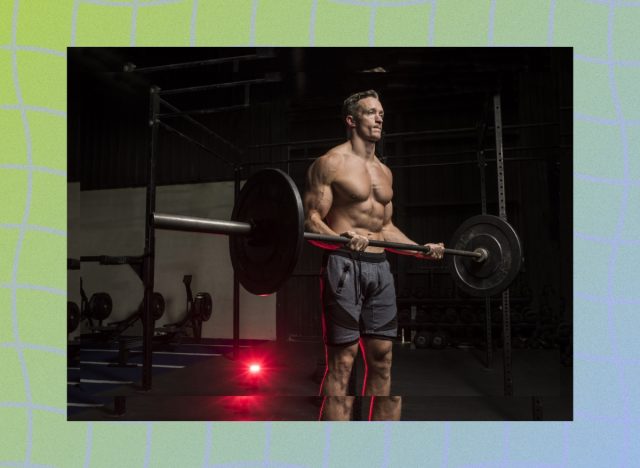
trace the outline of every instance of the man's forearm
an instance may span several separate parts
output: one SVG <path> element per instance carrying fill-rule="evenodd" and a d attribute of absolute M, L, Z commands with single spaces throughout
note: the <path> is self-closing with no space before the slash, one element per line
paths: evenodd
<path fill-rule="evenodd" d="M 331 229 L 325 222 L 316 215 L 312 214 L 305 219 L 304 228 L 305 232 L 311 232 L 319 234 L 324 234 L 334 236 L 340 236 L 336 232 Z M 324 249 L 333 250 L 338 248 L 340 246 L 337 244 L 328 244 L 323 242 L 317 241 L 308 241 L 316 246 Z"/>
<path fill-rule="evenodd" d="M 392 226 L 384 228 L 382 231 L 384 240 L 388 242 L 403 243 L 403 244 L 420 245 L 409 238 L 399 229 L 395 226 Z M 417 256 L 421 255 L 421 251 L 386 249 L 392 252 L 397 254 L 409 256 Z"/>
<path fill-rule="evenodd" d="M 338 234 L 334 231 L 321 219 L 316 215 L 312 214 L 305 219 L 304 228 L 305 232 L 311 232 L 321 234 L 325 234 L 329 235 L 338 236 Z"/>

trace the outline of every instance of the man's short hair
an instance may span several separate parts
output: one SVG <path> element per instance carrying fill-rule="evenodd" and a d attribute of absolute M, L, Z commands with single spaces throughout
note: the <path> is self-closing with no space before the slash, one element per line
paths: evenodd
<path fill-rule="evenodd" d="M 342 116 L 344 120 L 348 114 L 355 117 L 357 113 L 358 109 L 358 102 L 362 99 L 370 97 L 377 99 L 379 99 L 378 93 L 374 90 L 368 90 L 366 91 L 358 92 L 353 94 L 346 98 L 343 104 L 342 111 Z"/>

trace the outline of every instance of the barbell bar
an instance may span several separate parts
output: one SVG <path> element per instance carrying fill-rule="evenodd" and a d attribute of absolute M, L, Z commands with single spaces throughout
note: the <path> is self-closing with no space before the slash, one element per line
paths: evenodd
<path fill-rule="evenodd" d="M 153 223 L 157 229 L 218 234 L 233 236 L 249 236 L 256 231 L 256 226 L 246 222 L 238 222 L 170 214 L 153 213 Z M 381 247 L 388 249 L 421 251 L 428 254 L 430 250 L 428 246 L 373 240 L 369 240 L 368 246 Z M 305 240 L 322 242 L 334 244 L 347 244 L 350 239 L 346 237 L 304 232 L 303 236 Z M 488 256 L 488 252 L 480 247 L 473 251 L 469 251 L 445 248 L 445 254 L 473 257 L 482 263 Z"/>
<path fill-rule="evenodd" d="M 284 172 L 278 169 L 265 169 L 254 174 L 245 183 L 238 197 L 230 220 L 209 219 L 181 215 L 152 213 L 151 221 L 157 229 L 220 234 L 229 236 L 230 256 L 234 270 L 244 288 L 254 294 L 269 294 L 278 290 L 291 274 L 297 262 L 304 240 L 317 241 L 332 244 L 346 244 L 350 240 L 345 237 L 304 232 L 304 213 L 300 195 L 292 179 Z M 516 232 L 506 221 L 494 216 L 481 215 L 467 219 L 456 232 L 449 245 L 456 248 L 445 248 L 449 269 L 459 287 L 467 293 L 478 296 L 493 295 L 509 286 L 519 271 L 522 262 L 520 242 Z M 430 252 L 427 246 L 371 240 L 368 245 L 391 249 Z"/>
<path fill-rule="evenodd" d="M 417 245 L 374 240 L 369 240 L 368 245 L 376 247 L 382 247 L 387 249 L 404 250 L 420 251 L 428 254 L 432 250 L 428 247 L 423 245 Z M 342 244 L 348 243 L 350 239 L 342 236 L 335 236 L 306 232 L 304 232 L 304 239 L 329 243 Z M 444 248 L 444 254 L 472 257 L 476 259 L 480 262 L 484 261 L 488 255 L 487 251 L 480 247 L 473 251 Z"/>

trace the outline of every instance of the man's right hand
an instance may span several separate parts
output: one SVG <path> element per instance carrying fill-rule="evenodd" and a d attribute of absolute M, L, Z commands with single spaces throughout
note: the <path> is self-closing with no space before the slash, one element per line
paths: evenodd
<path fill-rule="evenodd" d="M 346 245 L 346 247 L 352 250 L 357 251 L 364 251 L 368 247 L 369 241 L 367 237 L 360 235 L 355 232 L 351 231 L 347 231 L 339 235 L 350 239 L 350 240 Z"/>

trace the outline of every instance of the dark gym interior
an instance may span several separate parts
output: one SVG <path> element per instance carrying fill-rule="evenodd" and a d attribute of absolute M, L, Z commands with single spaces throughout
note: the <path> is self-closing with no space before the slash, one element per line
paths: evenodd
<path fill-rule="evenodd" d="M 457 227 L 474 215 L 503 215 L 519 236 L 523 261 L 507 291 L 486 296 L 453 280 L 449 262 L 433 262 L 389 253 L 397 293 L 398 335 L 393 346 L 392 394 L 403 396 L 402 420 L 572 420 L 572 337 L 572 53 L 570 48 L 70 48 L 68 55 L 68 420 L 317 420 L 320 403 L 318 391 L 324 367 L 319 279 L 323 251 L 305 242 L 292 273 L 275 294 L 260 297 L 246 292 L 234 277 L 227 236 L 203 233 L 156 231 L 149 224 L 149 210 L 228 220 L 242 183 L 263 168 L 278 168 L 290 175 L 300 193 L 304 193 L 306 172 L 313 160 L 346 139 L 341 114 L 342 101 L 351 93 L 375 88 L 385 111 L 384 132 L 376 153 L 394 174 L 393 222 L 418 243 L 443 242 L 448 246 Z M 356 396 L 362 391 L 363 362 L 358 360 L 349 388 Z M 357 397 L 352 420 L 367 420 L 368 397 Z"/>

